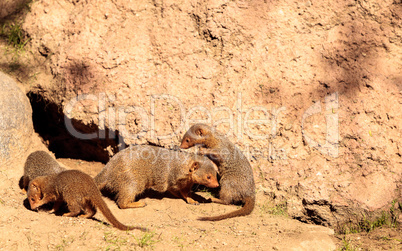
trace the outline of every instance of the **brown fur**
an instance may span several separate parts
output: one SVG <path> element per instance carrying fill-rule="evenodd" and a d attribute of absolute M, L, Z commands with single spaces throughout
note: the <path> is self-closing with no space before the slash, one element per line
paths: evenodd
<path fill-rule="evenodd" d="M 199 218 L 199 220 L 205 220 L 216 221 L 228 218 L 247 215 L 253 211 L 255 204 L 255 186 L 253 174 L 251 166 L 249 162 L 240 150 L 224 136 L 218 133 L 211 127 L 203 124 L 195 124 L 186 133 L 182 139 L 181 148 L 186 149 L 196 145 L 200 145 L 206 148 L 201 150 L 203 154 L 205 154 L 217 164 L 221 178 L 219 182 L 221 187 L 219 195 L 220 199 L 213 198 L 214 203 L 229 204 L 239 202 L 243 203 L 245 205 L 240 209 L 230 213 L 218 216 L 204 217 Z"/>
<path fill-rule="evenodd" d="M 121 230 L 126 230 L 139 229 L 144 231 L 146 229 L 139 227 L 128 227 L 119 222 L 114 216 L 102 198 L 100 192 L 97 188 L 93 180 L 89 175 L 77 170 L 68 170 L 60 173 L 46 176 L 41 176 L 36 178 L 30 182 L 28 190 L 28 199 L 32 210 L 34 210 L 44 204 L 55 201 L 53 211 L 57 211 L 62 203 L 66 201 L 69 212 L 62 215 L 72 217 L 79 215 L 82 212 L 86 213 L 79 217 L 91 218 L 96 212 L 97 207 L 112 224 L 112 225 Z"/>
<path fill-rule="evenodd" d="M 209 159 L 203 156 L 165 149 L 165 148 L 147 145 L 138 145 L 130 147 L 119 152 L 111 159 L 100 173 L 95 178 L 95 182 L 100 190 L 105 190 L 116 194 L 117 198 L 117 203 L 120 208 L 133 208 L 145 206 L 145 203 L 141 201 L 134 202 L 136 196 L 140 194 L 146 189 L 151 189 L 162 193 L 168 191 L 178 197 L 182 197 L 187 203 L 194 204 L 199 204 L 189 196 L 191 188 L 193 184 L 200 184 L 209 187 L 219 187 L 216 175 L 216 167 Z"/>
<path fill-rule="evenodd" d="M 59 173 L 67 169 L 60 166 L 54 158 L 44 151 L 37 151 L 30 154 L 27 159 L 24 166 L 24 174 L 22 178 L 22 189 L 27 190 L 30 181 L 39 176 L 43 176 L 48 175 Z"/>

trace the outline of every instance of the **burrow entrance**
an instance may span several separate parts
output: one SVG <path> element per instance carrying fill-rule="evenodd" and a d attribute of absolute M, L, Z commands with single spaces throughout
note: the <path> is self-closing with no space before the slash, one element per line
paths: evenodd
<path fill-rule="evenodd" d="M 76 119 L 69 120 L 64 114 L 62 108 L 42 95 L 34 92 L 29 92 L 27 95 L 31 104 L 33 112 L 32 118 L 35 132 L 39 134 L 48 146 L 49 150 L 53 152 L 57 158 L 65 158 L 80 159 L 88 161 L 97 161 L 105 163 L 109 160 L 109 151 L 117 152 L 119 142 L 124 142 L 117 131 L 114 131 L 113 138 L 108 138 L 109 129 L 100 130 L 96 124 L 87 125 Z M 95 137 L 92 139 L 80 139 L 75 137 L 68 131 L 65 122 L 66 118 L 73 126 L 76 131 L 86 134 L 94 133 L 97 135 L 107 135 L 103 138 Z"/>

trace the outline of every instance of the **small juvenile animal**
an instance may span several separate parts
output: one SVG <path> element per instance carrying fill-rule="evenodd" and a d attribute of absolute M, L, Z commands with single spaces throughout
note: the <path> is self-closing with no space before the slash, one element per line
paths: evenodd
<path fill-rule="evenodd" d="M 35 151 L 29 155 L 25 163 L 24 168 L 24 174 L 22 178 L 22 189 L 27 190 L 29 182 L 35 178 L 39 176 L 43 176 L 48 175 L 59 173 L 67 169 L 60 166 L 56 160 L 45 151 Z"/>
<path fill-rule="evenodd" d="M 117 195 L 117 205 L 122 209 L 144 207 L 146 204 L 142 201 L 135 201 L 136 196 L 140 194 L 147 189 L 151 189 L 162 193 L 168 191 L 177 197 L 182 197 L 188 204 L 199 204 L 195 200 L 191 198 L 191 188 L 193 184 L 199 184 L 213 188 L 218 186 L 216 166 L 209 159 L 204 156 L 166 149 L 166 148 L 148 145 L 136 145 L 125 149 L 116 154 L 106 165 L 100 173 L 95 178 L 95 182 L 101 191 L 107 191 Z"/>
<path fill-rule="evenodd" d="M 240 209 L 220 216 L 202 217 L 198 220 L 216 221 L 229 218 L 248 215 L 253 211 L 255 204 L 255 186 L 253 174 L 251 166 L 249 162 L 240 150 L 224 136 L 217 132 L 209 126 L 204 124 L 195 124 L 186 132 L 182 139 L 181 148 L 186 149 L 196 145 L 200 145 L 208 149 L 201 149 L 200 153 L 206 155 L 216 163 L 218 167 L 220 178 L 220 186 L 219 199 L 212 198 L 212 201 L 221 204 L 228 204 L 240 202 L 245 205 Z"/>
<path fill-rule="evenodd" d="M 35 210 L 42 205 L 50 202 L 54 202 L 53 212 L 56 212 L 64 201 L 66 202 L 69 212 L 62 215 L 72 217 L 79 215 L 81 212 L 85 212 L 79 217 L 91 218 L 96 212 L 97 207 L 103 214 L 112 224 L 112 225 L 121 230 L 129 230 L 138 229 L 146 232 L 146 228 L 136 227 L 129 227 L 119 222 L 112 213 L 102 198 L 100 193 L 95 184 L 93 178 L 83 172 L 76 170 L 68 170 L 55 174 L 44 176 L 40 176 L 34 179 L 29 183 L 28 194 L 28 199 L 32 210 Z"/>

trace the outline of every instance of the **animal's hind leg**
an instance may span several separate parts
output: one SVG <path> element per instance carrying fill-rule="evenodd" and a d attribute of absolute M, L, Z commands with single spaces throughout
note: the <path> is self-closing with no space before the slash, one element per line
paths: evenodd
<path fill-rule="evenodd" d="M 96 209 L 91 203 L 87 202 L 84 206 L 83 211 L 84 209 L 85 214 L 78 216 L 81 217 L 86 218 L 90 218 L 94 216 L 96 212 Z"/>
<path fill-rule="evenodd" d="M 137 194 L 129 191 L 127 190 L 129 189 L 123 189 L 119 191 L 117 201 L 116 201 L 120 209 L 135 208 L 145 207 L 146 205 L 147 204 L 143 201 L 139 201 L 135 202 L 134 201 L 136 195 Z"/>
<path fill-rule="evenodd" d="M 232 200 L 231 192 L 226 190 L 227 189 L 221 188 L 219 195 L 219 199 L 217 198 L 211 198 L 211 201 L 215 203 L 222 204 L 226 205 L 231 204 Z"/>

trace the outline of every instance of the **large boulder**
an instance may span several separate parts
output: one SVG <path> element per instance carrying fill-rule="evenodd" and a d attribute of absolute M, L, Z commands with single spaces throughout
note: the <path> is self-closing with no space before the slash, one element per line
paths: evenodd
<path fill-rule="evenodd" d="M 27 97 L 21 90 L 13 79 L 0 71 L 0 168 L 8 167 L 12 163 L 21 162 L 21 159 L 25 158 L 27 151 L 31 145 L 33 132 L 32 113 L 31 106 Z"/>

